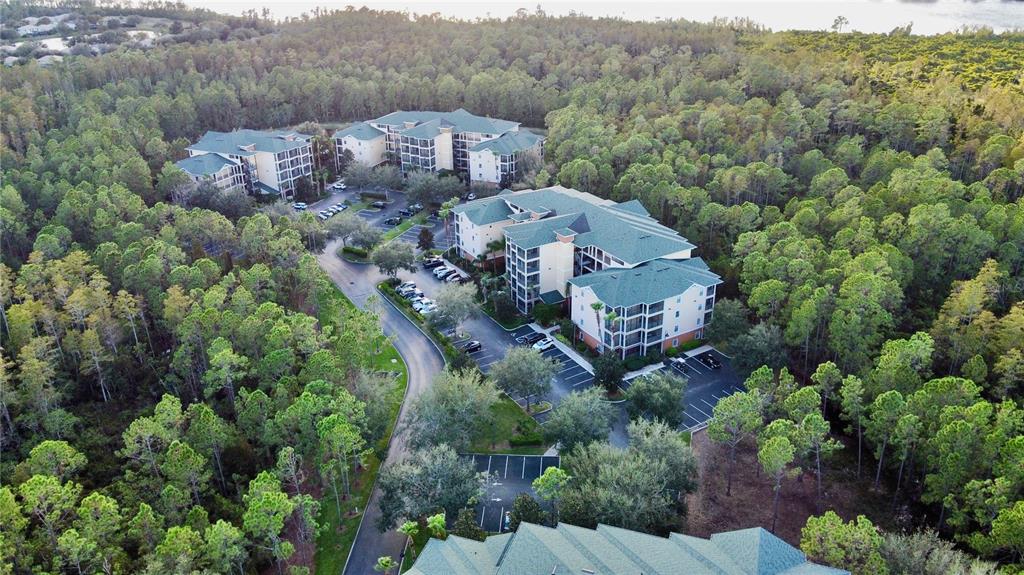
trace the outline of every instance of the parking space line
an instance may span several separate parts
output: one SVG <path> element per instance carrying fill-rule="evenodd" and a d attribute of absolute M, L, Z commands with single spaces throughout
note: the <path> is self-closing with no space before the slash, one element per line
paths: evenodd
<path fill-rule="evenodd" d="M 507 478 L 508 464 L 510 457 L 506 457 L 505 467 L 504 474 L 503 478 Z"/>
<path fill-rule="evenodd" d="M 492 456 L 488 456 L 488 462 L 487 473 L 488 477 L 490 475 L 490 471 L 491 463 Z"/>
<path fill-rule="evenodd" d="M 700 401 L 704 403 L 706 405 L 713 410 L 714 406 L 714 405 L 701 398 Z"/>
<path fill-rule="evenodd" d="M 692 407 L 703 415 L 710 420 L 711 416 L 710 415 L 706 413 L 698 407 L 696 405 L 690 404 L 690 407 Z"/>

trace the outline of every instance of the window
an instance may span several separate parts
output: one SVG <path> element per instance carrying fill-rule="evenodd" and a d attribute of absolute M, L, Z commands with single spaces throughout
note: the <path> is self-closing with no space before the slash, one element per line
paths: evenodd
<path fill-rule="evenodd" d="M 675 317 L 678 318 L 680 317 L 680 313 L 679 310 L 676 310 L 675 313 Z"/>
<path fill-rule="evenodd" d="M 678 345 L 678 340 L 677 338 L 672 340 L 672 347 L 677 347 Z"/>

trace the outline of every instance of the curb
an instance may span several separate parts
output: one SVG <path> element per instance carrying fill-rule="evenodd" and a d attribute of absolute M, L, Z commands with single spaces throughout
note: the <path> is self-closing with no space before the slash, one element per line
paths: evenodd
<path fill-rule="evenodd" d="M 405 393 L 399 406 L 399 410 L 395 420 L 395 424 L 388 438 L 386 454 L 390 452 L 391 447 L 403 408 L 408 398 L 409 391 L 408 380 L 409 368 L 404 356 L 396 346 L 396 351 L 406 366 L 407 381 Z M 431 338 L 378 288 L 374 286 L 375 291 L 408 321 L 414 325 L 434 346 L 441 356 L 443 364 L 447 366 L 447 361 L 436 342 Z M 352 553 L 366 517 L 366 507 L 364 510 L 353 539 L 353 544 L 349 551 L 342 569 L 341 574 L 343 575 L 347 572 Z M 385 463 L 386 455 L 385 460 L 381 460 L 381 465 L 375 478 L 370 493 L 370 497 L 367 501 L 368 507 L 378 484 L 381 469 Z"/>

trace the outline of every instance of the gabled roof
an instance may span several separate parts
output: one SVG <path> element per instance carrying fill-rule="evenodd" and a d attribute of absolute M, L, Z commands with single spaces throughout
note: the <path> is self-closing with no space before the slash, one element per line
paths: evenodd
<path fill-rule="evenodd" d="M 602 302 L 611 307 L 626 307 L 638 304 L 660 302 L 680 294 L 693 285 L 708 287 L 722 283 L 721 278 L 709 270 L 705 262 L 700 257 L 682 260 L 657 259 L 632 268 L 610 268 L 572 278 L 569 283 L 578 287 L 590 287 Z"/>
<path fill-rule="evenodd" d="M 344 129 L 336 131 L 332 136 L 333 139 L 340 139 L 348 136 L 352 136 L 358 140 L 367 141 L 385 136 L 384 132 L 376 128 L 365 122 L 358 122 Z"/>
<path fill-rule="evenodd" d="M 451 112 L 431 111 L 396 111 L 371 121 L 373 123 L 402 128 L 407 122 L 417 124 L 429 122 L 436 120 L 444 120 L 450 123 L 455 131 L 499 135 L 517 128 L 519 123 L 506 120 L 489 118 L 475 115 L 461 108 L 460 108 Z M 410 136 L 421 138 L 425 136 Z"/>
<path fill-rule="evenodd" d="M 264 131 L 244 129 L 227 132 L 208 131 L 199 141 L 187 148 L 188 150 L 229 155 L 247 156 L 260 152 L 278 153 L 307 145 L 310 136 L 294 132 L 282 131 Z M 251 146 L 253 151 L 245 149 Z"/>
<path fill-rule="evenodd" d="M 620 204 L 572 189 L 557 186 L 538 190 L 529 190 L 500 194 L 496 196 L 508 204 L 511 213 L 507 218 L 513 221 L 504 231 L 521 248 L 528 249 L 556 241 L 555 230 L 568 226 L 579 233 L 572 242 L 581 247 L 592 245 L 628 263 L 635 264 L 675 254 L 696 247 L 675 231 L 662 225 L 649 215 L 639 202 L 633 201 Z M 476 200 L 455 208 L 456 212 L 463 211 L 470 215 L 470 220 L 477 225 L 483 225 L 473 217 L 478 208 L 473 205 L 484 200 Z"/>
<path fill-rule="evenodd" d="M 508 132 L 495 139 L 487 140 L 479 143 L 469 149 L 470 152 L 483 152 L 488 151 L 496 155 L 511 155 L 517 152 L 533 148 L 543 137 L 524 129 L 517 132 Z"/>
<path fill-rule="evenodd" d="M 596 575 L 849 575 L 848 572 L 810 563 L 800 551 L 762 529 L 758 528 L 713 535 L 710 540 L 676 534 L 666 538 L 599 524 L 596 530 L 561 524 L 554 528 L 523 522 L 517 532 L 491 536 L 484 543 L 451 536 L 446 541 L 430 540 L 409 572 L 415 575 L 469 575 L 572 574 L 591 573 Z"/>
<path fill-rule="evenodd" d="M 512 213 L 511 209 L 501 197 L 493 196 L 458 205 L 452 208 L 453 213 L 465 213 L 471 222 L 477 225 L 488 225 L 508 219 Z"/>
<path fill-rule="evenodd" d="M 435 119 L 421 123 L 411 128 L 401 131 L 401 135 L 405 137 L 425 139 L 432 139 L 439 135 L 442 127 L 452 127 L 441 119 Z"/>
<path fill-rule="evenodd" d="M 202 177 L 211 176 L 217 173 L 226 166 L 236 165 L 238 163 L 214 153 L 208 154 L 202 154 L 177 161 L 175 165 L 194 177 Z"/>

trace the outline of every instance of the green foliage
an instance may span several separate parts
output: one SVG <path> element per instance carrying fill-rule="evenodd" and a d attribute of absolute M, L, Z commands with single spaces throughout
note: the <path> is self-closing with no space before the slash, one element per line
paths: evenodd
<path fill-rule="evenodd" d="M 613 393 L 617 391 L 622 379 L 626 372 L 626 368 L 620 359 L 614 353 L 605 353 L 592 362 L 594 370 L 594 384 L 603 388 L 609 393 Z"/>
<path fill-rule="evenodd" d="M 855 521 L 845 522 L 831 510 L 821 516 L 808 518 L 806 526 L 802 529 L 800 547 L 810 560 L 827 565 L 836 566 L 849 571 L 853 575 L 887 575 L 889 571 L 880 552 L 883 542 L 882 536 L 872 523 L 862 515 L 858 516 Z"/>
<path fill-rule="evenodd" d="M 664 370 L 659 370 L 648 375 L 634 378 L 625 394 L 627 412 L 632 420 L 641 417 L 647 419 L 657 419 L 676 429 L 681 425 L 684 410 L 683 399 L 687 383 L 686 379 Z"/>
<path fill-rule="evenodd" d="M 564 397 L 552 411 L 544 426 L 544 432 L 549 441 L 558 443 L 561 451 L 567 451 L 578 445 L 583 445 L 606 438 L 611 429 L 615 414 L 613 407 L 602 398 L 602 392 L 595 386 L 582 391 L 575 391 Z"/>

